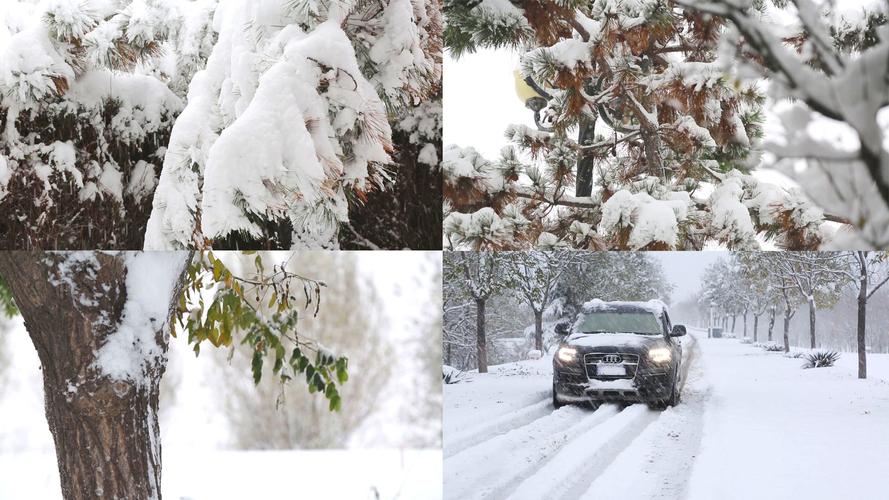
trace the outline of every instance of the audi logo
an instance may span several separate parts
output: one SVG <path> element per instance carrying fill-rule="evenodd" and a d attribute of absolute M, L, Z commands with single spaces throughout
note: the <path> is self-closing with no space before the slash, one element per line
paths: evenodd
<path fill-rule="evenodd" d="M 606 363 L 621 363 L 622 361 L 622 357 L 618 354 L 608 354 L 603 357 L 603 362 Z"/>

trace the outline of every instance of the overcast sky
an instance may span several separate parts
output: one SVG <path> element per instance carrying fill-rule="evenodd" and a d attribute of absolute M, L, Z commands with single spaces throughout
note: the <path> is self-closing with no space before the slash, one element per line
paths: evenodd
<path fill-rule="evenodd" d="M 672 298 L 673 305 L 695 293 L 700 287 L 700 283 L 705 267 L 721 257 L 728 257 L 728 252 L 722 251 L 678 252 L 649 252 L 649 255 L 662 262 L 667 279 L 675 285 Z"/>

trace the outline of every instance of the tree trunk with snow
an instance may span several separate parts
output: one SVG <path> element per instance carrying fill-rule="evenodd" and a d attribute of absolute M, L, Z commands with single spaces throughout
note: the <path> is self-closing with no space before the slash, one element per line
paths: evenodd
<path fill-rule="evenodd" d="M 744 312 L 742 316 L 743 320 L 743 338 L 747 338 L 747 312 Z"/>
<path fill-rule="evenodd" d="M 789 331 L 790 321 L 792 317 L 791 309 L 788 307 L 785 309 L 783 327 L 783 333 L 784 349 L 785 353 L 789 353 L 789 346 L 790 348 L 789 339 Z"/>
<path fill-rule="evenodd" d="M 535 349 L 541 351 L 543 350 L 542 335 L 543 337 L 542 326 L 542 317 L 543 313 L 542 309 L 540 310 L 534 310 L 535 320 Z"/>
<path fill-rule="evenodd" d="M 736 320 L 737 317 L 734 313 L 731 317 L 731 331 L 734 335 L 735 330 L 736 322 Z"/>
<path fill-rule="evenodd" d="M 486 299 L 476 299 L 476 322 L 477 344 L 478 372 L 481 373 L 487 373 L 487 353 L 485 327 L 485 315 Z"/>
<path fill-rule="evenodd" d="M 817 348 L 816 341 L 816 305 L 814 299 L 811 295 L 808 299 L 809 313 L 810 339 L 810 348 L 813 349 Z"/>
<path fill-rule="evenodd" d="M 776 308 L 772 306 L 769 310 L 768 334 L 768 342 L 772 342 L 773 338 L 773 333 L 776 316 Z"/>
<path fill-rule="evenodd" d="M 7 282 L 24 319 L 26 329 L 38 353 L 43 371 L 46 415 L 55 443 L 63 497 L 68 500 L 97 498 L 160 499 L 161 460 L 158 418 L 159 384 L 165 368 L 165 355 L 145 365 L 144 378 L 140 383 L 113 378 L 104 374 L 97 364 L 99 353 L 110 337 L 116 334 L 125 310 L 128 296 L 126 284 L 127 268 L 124 254 L 90 254 L 95 265 L 78 269 L 64 268 L 65 254 L 2 252 L 0 256 L 0 273 Z M 158 345 L 165 354 L 168 344 L 164 330 L 167 318 L 158 318 L 155 336 Z M 172 311 L 184 281 L 184 274 L 180 274 L 174 288 L 168 311 Z"/>
<path fill-rule="evenodd" d="M 753 342 L 757 342 L 758 338 L 757 339 L 758 329 L 758 320 L 759 316 L 758 314 L 754 314 L 753 333 Z"/>
<path fill-rule="evenodd" d="M 857 341 L 858 363 L 858 379 L 865 379 L 867 374 L 866 357 L 866 315 L 868 296 L 868 276 L 866 266 L 863 259 L 860 259 L 859 291 L 857 299 L 858 310 L 857 311 Z"/>

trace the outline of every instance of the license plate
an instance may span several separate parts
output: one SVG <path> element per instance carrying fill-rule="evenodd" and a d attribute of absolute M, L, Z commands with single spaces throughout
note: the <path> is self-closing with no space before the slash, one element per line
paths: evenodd
<path fill-rule="evenodd" d="M 624 365 L 597 364 L 596 374 L 600 376 L 626 376 L 626 369 Z"/>

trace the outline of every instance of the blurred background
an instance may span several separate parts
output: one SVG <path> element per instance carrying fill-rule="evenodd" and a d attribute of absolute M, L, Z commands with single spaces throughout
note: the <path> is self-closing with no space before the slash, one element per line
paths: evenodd
<path fill-rule="evenodd" d="M 261 498 L 264 494 L 278 497 L 329 498 L 441 498 L 441 258 L 438 252 L 273 252 L 260 255 L 267 267 L 287 261 L 288 270 L 325 282 L 318 316 L 301 315 L 300 333 L 349 358 L 349 381 L 342 386 L 343 410 L 331 414 L 326 399 L 308 393 L 302 383 L 283 384 L 269 373 L 255 386 L 250 371 L 249 347 L 215 348 L 206 343 L 197 358 L 183 337 L 171 339 L 169 362 L 161 391 L 160 416 L 164 466 L 162 491 L 167 498 Z M 0 498 L 60 498 L 53 443 L 44 415 L 40 364 L 20 318 L 0 318 Z M 253 269 L 254 254 L 216 253 L 235 272 Z"/>

